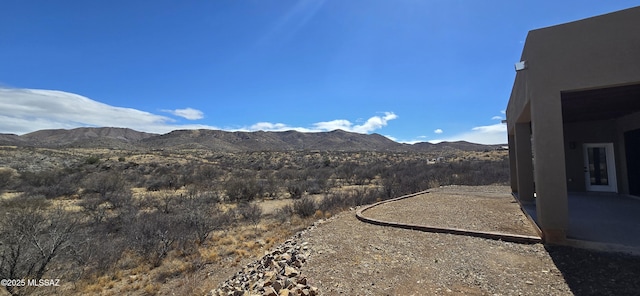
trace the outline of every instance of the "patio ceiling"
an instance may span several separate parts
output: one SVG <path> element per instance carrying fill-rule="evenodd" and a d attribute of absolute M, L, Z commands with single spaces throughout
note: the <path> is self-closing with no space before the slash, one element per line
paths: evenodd
<path fill-rule="evenodd" d="M 564 92 L 561 94 L 562 100 L 562 107 L 563 119 L 564 123 L 571 122 L 592 121 L 613 119 L 640 111 L 640 84 L 631 85 L 580 91 Z"/>

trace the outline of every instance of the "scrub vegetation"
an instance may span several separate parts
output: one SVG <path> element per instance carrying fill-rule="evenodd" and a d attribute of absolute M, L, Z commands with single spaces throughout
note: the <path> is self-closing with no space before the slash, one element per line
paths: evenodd
<path fill-rule="evenodd" d="M 474 185 L 507 184 L 509 171 L 506 151 L 451 151 L 445 153 L 304 151 L 216 152 L 209 150 L 129 150 L 74 148 L 54 149 L 3 146 L 0 152 L 0 279 L 60 279 L 60 287 L 6 287 L 9 292 L 16 295 L 61 293 L 66 294 L 164 294 L 169 292 L 186 295 L 208 291 L 233 272 L 232 268 L 261 255 L 267 250 L 318 219 L 327 218 L 346 209 L 444 185 Z M 203 272 L 208 276 L 207 286 L 198 281 Z"/>

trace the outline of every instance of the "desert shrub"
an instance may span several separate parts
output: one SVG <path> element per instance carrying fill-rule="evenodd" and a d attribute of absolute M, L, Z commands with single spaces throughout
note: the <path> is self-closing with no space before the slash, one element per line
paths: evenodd
<path fill-rule="evenodd" d="M 73 247 L 68 249 L 64 256 L 68 261 L 76 266 L 71 275 L 76 280 L 94 275 L 100 276 L 113 269 L 116 263 L 122 268 L 132 268 L 137 266 L 138 262 L 134 262 L 126 251 L 127 243 L 120 237 L 112 235 L 105 235 L 101 228 L 89 227 L 82 231 L 78 231 L 72 240 Z M 119 262 L 122 259 L 126 261 Z"/>
<path fill-rule="evenodd" d="M 196 177 L 196 180 L 201 183 L 206 183 L 211 182 L 217 179 L 225 173 L 220 169 L 211 165 L 203 165 L 199 167 L 195 173 Z"/>
<path fill-rule="evenodd" d="M 141 203 L 144 207 L 151 208 L 156 210 L 162 213 L 167 214 L 171 213 L 177 210 L 177 208 L 179 201 L 179 196 L 172 194 L 168 192 L 162 192 L 158 194 L 147 194 L 142 198 Z"/>
<path fill-rule="evenodd" d="M 277 197 L 277 196 L 280 191 L 280 185 L 279 180 L 276 179 L 273 175 L 274 174 L 268 174 L 268 175 L 261 179 L 257 179 L 257 184 L 260 188 L 260 192 L 262 192 L 264 197 L 265 196 L 270 198 L 274 198 Z"/>
<path fill-rule="evenodd" d="M 157 191 L 165 189 L 170 190 L 176 190 L 182 186 L 179 177 L 169 168 L 162 166 L 154 170 L 147 182 L 146 186 L 148 191 Z"/>
<path fill-rule="evenodd" d="M 42 279 L 51 263 L 57 260 L 58 256 L 72 246 L 70 243 L 76 229 L 76 222 L 64 209 L 55 209 L 48 211 L 24 202 L 21 206 L 16 206 L 0 218 L 0 278 L 7 279 Z M 14 293 L 15 287 L 6 287 L 10 292 Z"/>
<path fill-rule="evenodd" d="M 133 249 L 142 257 L 154 266 L 159 266 L 163 260 L 173 248 L 173 244 L 187 234 L 184 232 L 184 228 L 175 217 L 157 212 L 142 213 L 135 218 L 130 225 L 128 239 Z"/>
<path fill-rule="evenodd" d="M 160 191 L 163 187 L 165 185 L 161 182 L 157 181 L 152 181 L 146 186 L 146 190 L 152 192 Z"/>
<path fill-rule="evenodd" d="M 303 185 L 302 185 L 297 182 L 289 182 L 288 186 L 287 187 L 287 192 L 288 192 L 291 199 L 300 199 L 304 193 L 304 189 Z"/>
<path fill-rule="evenodd" d="M 358 206 L 370 204 L 377 202 L 381 197 L 382 195 L 380 191 L 376 190 L 367 189 L 365 190 L 358 190 L 351 194 L 351 199 L 350 197 L 351 205 L 354 206 Z"/>
<path fill-rule="evenodd" d="M 0 167 L 0 193 L 1 193 L 5 190 L 10 188 L 13 184 L 16 176 L 17 174 L 14 169 Z"/>
<path fill-rule="evenodd" d="M 100 158 L 101 157 L 93 155 L 95 156 L 90 156 L 85 159 L 85 164 L 92 165 L 98 164 L 100 162 Z"/>
<path fill-rule="evenodd" d="M 260 191 L 255 179 L 241 179 L 234 177 L 227 181 L 224 185 L 225 192 L 229 201 L 234 202 L 247 202 L 251 201 L 260 195 Z"/>
<path fill-rule="evenodd" d="M 318 194 L 326 192 L 329 188 L 328 187 L 328 180 L 324 178 L 311 178 L 306 180 L 306 191 L 310 194 Z"/>
<path fill-rule="evenodd" d="M 113 171 L 102 172 L 94 173 L 86 177 L 84 182 L 85 192 L 97 193 L 101 198 L 106 199 L 108 195 L 115 192 L 124 191 L 127 189 L 127 184 L 126 182 L 120 173 Z"/>
<path fill-rule="evenodd" d="M 202 195 L 187 199 L 178 209 L 178 214 L 183 223 L 186 227 L 186 231 L 190 233 L 193 238 L 193 242 L 200 244 L 204 242 L 209 236 L 212 231 L 226 228 L 230 226 L 234 220 L 233 213 L 225 212 L 220 209 L 216 203 L 211 203 L 208 195 Z"/>
<path fill-rule="evenodd" d="M 47 200 L 45 196 L 24 193 L 9 199 L 0 199 L 0 220 L 2 220 L 5 214 L 8 215 L 12 215 L 8 212 L 13 212 L 16 208 L 18 211 L 26 206 L 32 208 L 43 209 L 47 208 L 51 205 L 51 201 Z"/>
<path fill-rule="evenodd" d="M 83 198 L 92 198 L 97 197 L 110 204 L 112 208 L 118 209 L 124 207 L 132 202 L 132 194 L 129 185 L 121 174 L 115 171 L 102 172 L 94 173 L 86 177 L 84 183 L 85 189 L 83 193 Z"/>
<path fill-rule="evenodd" d="M 89 197 L 84 199 L 78 204 L 83 208 L 84 212 L 89 218 L 92 223 L 97 224 L 101 223 L 106 219 L 107 215 L 107 206 L 104 200 L 97 197 Z"/>
<path fill-rule="evenodd" d="M 282 168 L 276 171 L 276 178 L 283 181 L 294 180 L 299 179 L 300 174 L 298 170 L 296 170 L 289 168 Z"/>
<path fill-rule="evenodd" d="M 336 212 L 344 209 L 348 207 L 346 199 L 345 194 L 337 193 L 331 193 L 325 195 L 322 200 L 318 204 L 318 209 L 324 212 Z"/>
<path fill-rule="evenodd" d="M 293 205 L 293 209 L 294 213 L 303 218 L 312 216 L 315 212 L 317 209 L 317 205 L 314 199 L 308 196 L 306 196 L 294 201 Z"/>
<path fill-rule="evenodd" d="M 257 226 L 257 225 L 261 220 L 262 216 L 262 212 L 263 212 L 261 207 L 254 203 L 242 203 L 238 205 L 238 213 L 242 218 L 243 220 L 251 223 Z"/>
<path fill-rule="evenodd" d="M 48 198 L 53 198 L 61 196 L 69 196 L 78 192 L 78 185 L 81 175 L 70 169 L 56 169 L 54 170 L 41 171 L 37 172 L 25 171 L 20 173 L 20 183 L 18 187 L 23 191 L 33 195 L 42 195 Z"/>
<path fill-rule="evenodd" d="M 385 198 L 383 191 L 372 189 L 362 189 L 349 192 L 335 192 L 325 195 L 323 199 L 318 204 L 318 209 L 324 212 L 336 212 L 348 209 L 350 207 L 359 206 L 374 203 Z"/>
<path fill-rule="evenodd" d="M 275 213 L 274 214 L 275 219 L 282 223 L 289 221 L 294 212 L 293 207 L 290 205 L 284 205 L 283 207 L 276 209 Z"/>

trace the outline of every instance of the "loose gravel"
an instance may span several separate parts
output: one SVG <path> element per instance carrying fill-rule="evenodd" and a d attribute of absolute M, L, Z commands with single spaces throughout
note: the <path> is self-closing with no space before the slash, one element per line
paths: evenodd
<path fill-rule="evenodd" d="M 536 244 L 521 244 L 459 235 L 425 232 L 373 225 L 357 220 L 353 209 L 319 223 L 295 236 L 295 246 L 304 246 L 305 262 L 297 270 L 309 288 L 319 295 L 636 295 L 640 292 L 640 257 Z M 520 209 L 509 201 L 497 203 L 509 189 L 501 186 L 480 186 L 476 187 L 455 187 L 432 190 L 427 196 L 392 202 L 365 214 L 383 218 L 414 223 L 422 221 L 431 225 L 481 230 L 501 231 L 531 234 L 534 228 L 521 218 Z"/>

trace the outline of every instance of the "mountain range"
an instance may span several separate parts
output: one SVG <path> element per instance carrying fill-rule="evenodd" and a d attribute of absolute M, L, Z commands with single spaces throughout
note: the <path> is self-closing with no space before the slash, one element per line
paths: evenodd
<path fill-rule="evenodd" d="M 475 151 L 491 150 L 498 149 L 505 145 L 488 145 L 476 144 L 463 141 L 453 142 L 443 142 L 436 144 L 425 142 L 410 144 L 398 143 L 378 134 L 362 134 L 336 130 L 328 132 L 308 133 L 294 131 L 272 132 L 259 131 L 253 132 L 233 132 L 203 129 L 197 130 L 177 130 L 164 134 L 157 134 L 141 132 L 126 128 L 98 127 L 84 127 L 67 130 L 61 129 L 41 130 L 22 135 L 8 134 L 0 134 L 0 145 L 9 146 L 59 148 L 94 148 L 127 149 L 203 149 L 230 152 L 247 151 L 279 151 L 302 150 L 337 151 L 392 151 L 403 152 L 410 151 L 423 152 L 452 150 Z"/>

